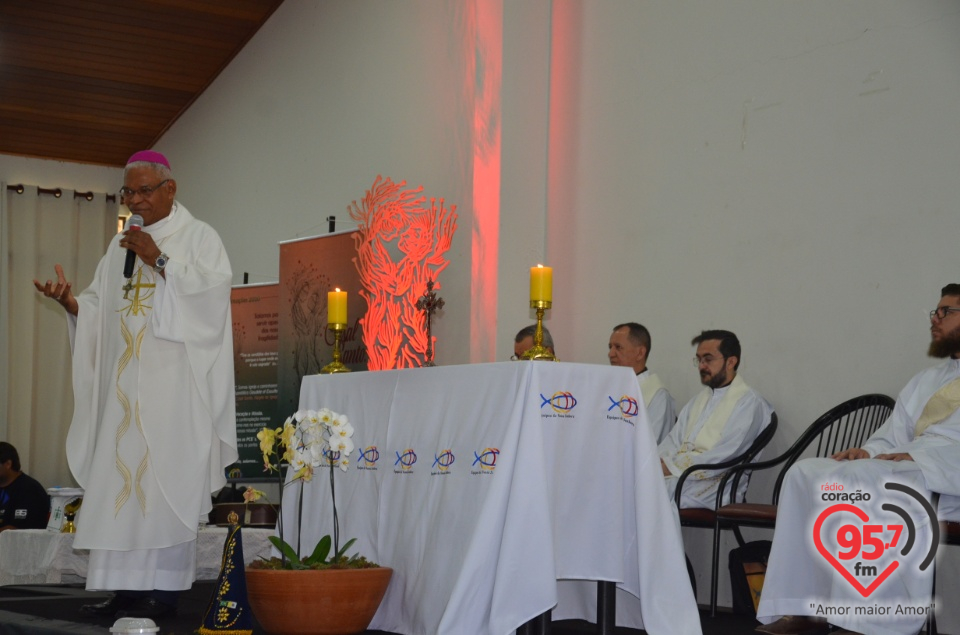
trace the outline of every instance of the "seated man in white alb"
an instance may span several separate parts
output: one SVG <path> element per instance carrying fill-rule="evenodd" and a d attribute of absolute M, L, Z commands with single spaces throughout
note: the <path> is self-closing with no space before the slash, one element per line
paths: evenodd
<path fill-rule="evenodd" d="M 646 408 L 648 417 L 655 440 L 658 444 L 663 441 L 672 428 L 676 420 L 676 408 L 674 400 L 657 375 L 648 370 L 646 364 L 651 346 L 650 332 L 640 323 L 630 322 L 615 326 L 609 340 L 608 349 L 608 358 L 611 365 L 629 367 L 636 373 L 640 389 Z"/>
<path fill-rule="evenodd" d="M 739 455 L 748 448 L 771 419 L 773 408 L 758 392 L 748 386 L 737 373 L 741 355 L 741 345 L 735 334 L 724 330 L 706 330 L 690 342 L 697 347 L 694 362 L 699 371 L 701 383 L 705 386 L 681 411 L 676 424 L 669 434 L 658 447 L 662 468 L 669 494 L 672 499 L 680 475 L 691 465 L 719 463 Z M 680 507 L 697 507 L 714 509 L 720 476 L 710 471 L 699 471 L 690 475 L 685 482 L 680 503 Z M 742 479 L 740 486 L 741 493 L 747 488 L 747 479 Z M 729 498 L 725 493 L 724 502 Z"/>
<path fill-rule="evenodd" d="M 949 360 L 916 374 L 899 394 L 893 413 L 861 448 L 851 448 L 826 459 L 810 459 L 798 462 L 787 474 L 781 490 L 777 523 L 759 608 L 760 632 L 781 634 L 829 632 L 828 623 L 871 635 L 912 635 L 922 628 L 931 602 L 932 567 L 920 568 L 932 550 L 932 511 L 919 501 L 940 493 L 937 515 L 943 520 L 960 520 L 960 283 L 944 286 L 938 308 L 930 313 L 931 335 L 928 355 Z M 856 517 L 854 510 L 836 511 L 834 506 L 854 499 L 851 505 L 869 517 L 868 521 Z M 905 511 L 915 525 L 911 528 L 891 507 Z M 888 483 L 912 489 L 917 495 L 886 487 Z M 901 551 L 911 537 L 913 545 L 908 554 Z M 862 544 L 850 555 L 858 536 Z M 902 537 L 893 534 L 901 526 Z M 816 533 L 821 546 L 814 545 Z"/>

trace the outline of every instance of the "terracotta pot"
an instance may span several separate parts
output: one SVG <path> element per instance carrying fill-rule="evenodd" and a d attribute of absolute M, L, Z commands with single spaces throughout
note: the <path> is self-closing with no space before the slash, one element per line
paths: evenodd
<path fill-rule="evenodd" d="M 271 635 L 347 635 L 361 633 L 367 628 L 382 600 L 392 575 L 392 569 L 387 567 L 364 569 L 308 570 L 280 570 L 246 569 L 246 583 L 250 605 L 261 627 Z"/>

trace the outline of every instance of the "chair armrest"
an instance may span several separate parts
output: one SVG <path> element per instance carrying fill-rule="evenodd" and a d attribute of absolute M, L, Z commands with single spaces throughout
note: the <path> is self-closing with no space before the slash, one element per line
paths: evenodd
<path fill-rule="evenodd" d="M 694 472 L 700 470 L 723 471 L 729 468 L 739 465 L 746 456 L 750 454 L 752 448 L 748 448 L 745 452 L 735 457 L 722 462 L 711 464 L 696 464 L 686 468 L 679 478 L 675 492 L 675 503 L 679 509 L 682 490 L 682 486 L 689 475 Z"/>
<path fill-rule="evenodd" d="M 748 470 L 752 472 L 771 468 L 791 459 L 795 460 L 798 455 L 794 448 L 790 448 L 782 454 L 772 459 L 733 466 L 722 475 L 718 488 L 718 494 L 722 494 L 726 486 L 729 482 L 730 478 L 735 478 L 738 485 L 740 475 Z M 717 507 L 719 510 L 720 504 L 720 499 L 718 495 Z"/>
<path fill-rule="evenodd" d="M 699 470 L 723 471 L 740 465 L 753 465 L 750 461 L 769 443 L 778 428 L 778 420 L 776 412 L 771 412 L 770 420 L 753 441 L 741 454 L 722 462 L 711 464 L 699 464 L 688 467 L 679 477 L 675 493 L 675 503 L 679 510 L 683 485 L 688 476 L 694 471 Z M 714 510 L 718 509 L 726 481 L 726 474 L 722 474 L 717 492 Z M 734 483 L 738 483 L 739 475 Z"/>

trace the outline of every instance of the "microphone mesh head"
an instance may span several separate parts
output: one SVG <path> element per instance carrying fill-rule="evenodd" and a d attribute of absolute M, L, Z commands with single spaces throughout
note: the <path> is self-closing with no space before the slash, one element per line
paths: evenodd
<path fill-rule="evenodd" d="M 138 214 L 132 214 L 127 220 L 126 228 L 129 229 L 135 226 L 138 228 L 142 228 L 144 221 L 143 217 Z"/>

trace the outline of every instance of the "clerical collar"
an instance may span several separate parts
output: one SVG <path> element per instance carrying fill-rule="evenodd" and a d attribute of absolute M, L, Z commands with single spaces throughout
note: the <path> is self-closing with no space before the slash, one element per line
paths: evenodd
<path fill-rule="evenodd" d="M 731 380 L 731 382 L 724 386 L 716 388 L 711 388 L 711 391 L 712 389 L 714 395 L 723 394 L 723 391 L 724 392 L 729 389 L 733 382 Z"/>
<path fill-rule="evenodd" d="M 636 377 L 640 378 L 646 375 L 650 372 L 649 368 L 645 368 L 645 369 L 641 371 L 636 373 Z"/>
<path fill-rule="evenodd" d="M 151 232 L 161 229 L 172 219 L 178 210 L 179 204 L 174 200 L 170 213 L 164 218 L 154 223 L 148 227 Z"/>

